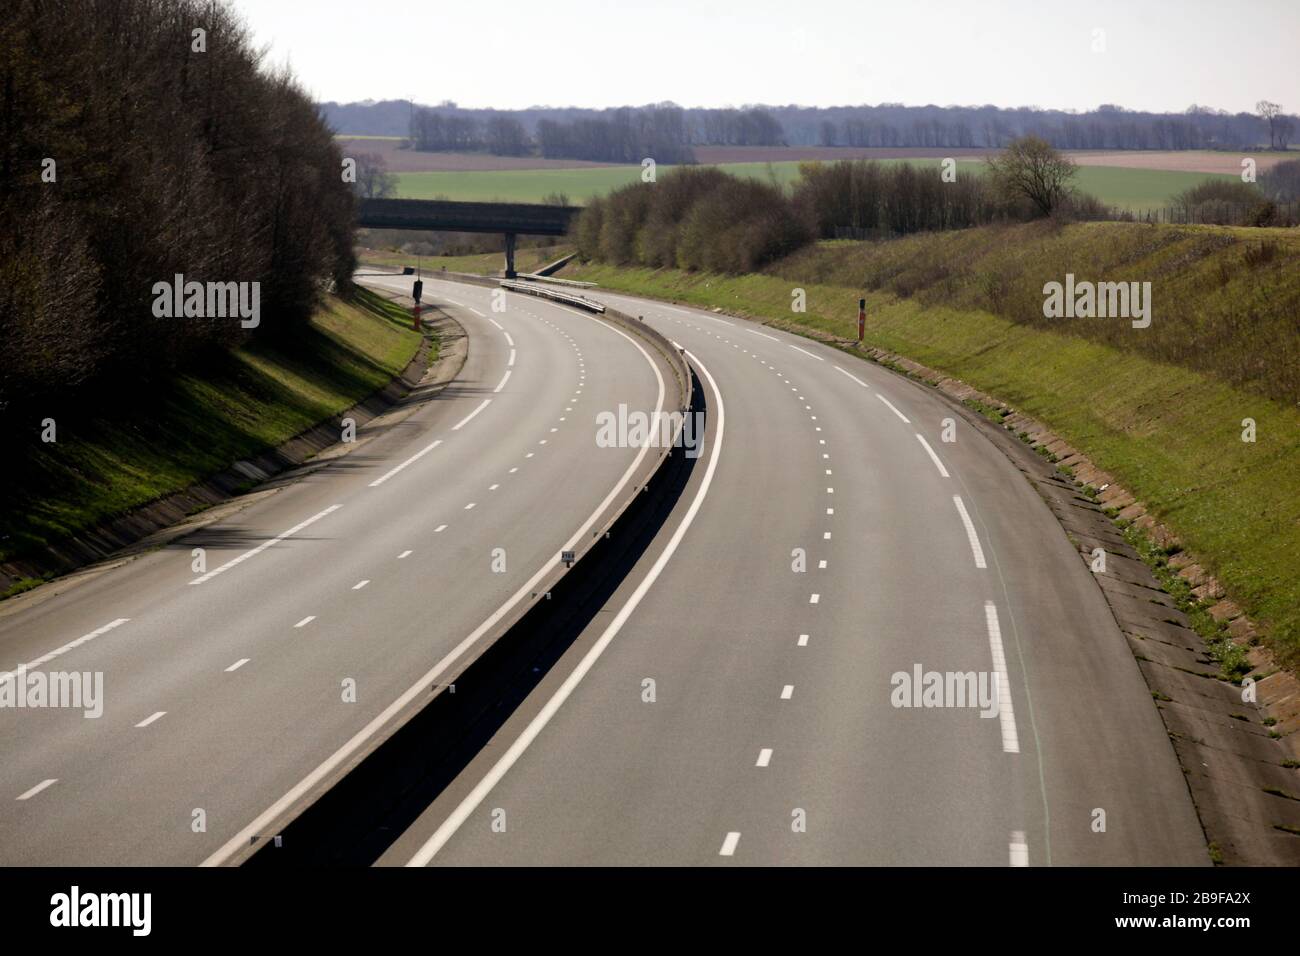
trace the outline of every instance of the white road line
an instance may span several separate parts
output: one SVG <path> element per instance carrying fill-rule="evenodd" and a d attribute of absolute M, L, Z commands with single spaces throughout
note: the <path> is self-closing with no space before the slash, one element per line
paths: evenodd
<path fill-rule="evenodd" d="M 469 502 L 463 510 L 471 510 L 476 506 L 476 502 Z"/>
<path fill-rule="evenodd" d="M 823 534 L 824 540 L 829 540 L 832 536 L 832 532 L 828 531 Z"/>
<path fill-rule="evenodd" d="M 33 670 L 54 659 L 116 628 L 130 620 L 126 618 L 119 618 L 84 635 L 79 638 L 43 655 L 40 658 L 19 666 L 25 670 Z M 15 677 L 14 671 L 0 672 L 0 683 Z"/>
<path fill-rule="evenodd" d="M 947 478 L 951 476 L 931 446 L 921 434 L 917 433 L 916 436 L 943 477 Z"/>
<path fill-rule="evenodd" d="M 207 867 L 220 865 L 249 844 L 252 839 L 329 777 L 332 772 L 347 761 L 381 729 L 415 700 L 428 694 L 428 688 L 434 683 L 520 602 L 560 563 L 562 550 L 557 550 L 547 562 L 494 612 L 416 681 L 326 759 L 204 860 L 201 865 Z M 648 445 L 643 447 L 605 498 L 561 548 L 570 551 L 588 535 L 591 528 L 623 491 L 650 452 Z M 602 326 L 625 339 L 641 354 L 654 373 L 658 391 L 654 407 L 662 413 L 666 391 L 662 373 L 643 346 L 629 335 L 611 326 Z M 664 564 L 692 519 L 704 492 L 712 480 L 714 456 L 696 502 L 683 520 L 683 525 L 659 559 Z M 724 413 L 719 395 L 717 442 L 720 451 Z M 625 616 L 615 618 L 611 625 L 622 626 Z M 482 798 L 481 794 L 466 811 L 467 816 Z M 708 372 L 704 370 L 716 396 L 717 388 Z M 458 820 L 445 837 L 450 836 L 463 820 Z M 574 312 L 589 320 L 590 316 Z M 652 569 L 656 578 L 659 572 Z"/>
<path fill-rule="evenodd" d="M 295 629 L 304 627 L 305 626 L 317 617 L 314 615 L 308 615 L 294 625 Z"/>
<path fill-rule="evenodd" d="M 513 339 L 508 332 L 504 334 L 508 345 L 513 348 L 515 344 Z"/>
<path fill-rule="evenodd" d="M 986 562 L 976 530 L 960 496 L 954 495 L 953 500 L 966 532 L 973 555 L 976 567 L 982 569 L 986 568 Z"/>
<path fill-rule="evenodd" d="M 726 834 L 718 855 L 729 857 L 734 856 L 735 851 L 741 834 L 733 831 Z"/>
<path fill-rule="evenodd" d="M 869 388 L 870 386 L 860 379 L 838 366 L 834 366 L 835 369 L 845 375 L 852 379 L 860 385 Z"/>
<path fill-rule="evenodd" d="M 758 767 L 768 767 L 770 763 L 773 752 L 771 748 L 764 748 L 760 750 L 755 766 Z"/>
<path fill-rule="evenodd" d="M 250 658 L 242 658 L 225 669 L 225 672 L 230 673 L 235 671 L 240 668 L 245 664 L 249 662 Z"/>
<path fill-rule="evenodd" d="M 1009 864 L 1013 867 L 1025 867 L 1029 866 L 1028 849 L 1025 834 L 1021 831 L 1012 831 L 1009 849 Z"/>
<path fill-rule="evenodd" d="M 494 319 L 489 318 L 489 320 L 495 327 L 504 332 L 504 327 Z"/>
<path fill-rule="evenodd" d="M 486 407 L 493 399 L 484 399 L 477 408 L 451 429 L 454 431 L 459 430 L 470 421 Z"/>
<path fill-rule="evenodd" d="M 439 533 L 446 529 L 447 525 L 443 524 L 434 529 L 434 533 Z"/>
<path fill-rule="evenodd" d="M 886 398 L 878 392 L 875 396 L 882 401 L 887 406 L 904 422 L 910 424 L 910 420 L 896 407 Z"/>
<path fill-rule="evenodd" d="M 515 363 L 516 357 L 516 349 L 512 348 L 509 353 L 507 365 L 509 367 L 513 367 Z"/>
<path fill-rule="evenodd" d="M 507 369 L 502 379 L 494 389 L 494 393 L 500 393 L 508 381 L 512 374 L 513 369 Z"/>
<path fill-rule="evenodd" d="M 824 359 L 797 346 L 787 343 L 788 347 L 800 352 L 819 361 L 824 361 Z"/>
<path fill-rule="evenodd" d="M 396 557 L 400 560 L 406 558 L 413 552 L 410 550 L 405 550 Z"/>
<path fill-rule="evenodd" d="M 783 688 L 780 696 L 782 700 L 788 700 L 792 698 L 793 690 L 793 685 L 786 684 Z"/>
<path fill-rule="evenodd" d="M 55 783 L 56 783 L 58 778 L 49 778 L 36 785 L 16 798 L 18 801 L 25 801 L 38 794 Z"/>
<path fill-rule="evenodd" d="M 380 485 L 443 443 L 439 438 L 430 444 L 368 485 L 368 487 L 375 487 Z"/>
<path fill-rule="evenodd" d="M 798 646 L 802 647 L 807 646 L 809 639 L 809 634 L 800 634 L 798 640 Z"/>
<path fill-rule="evenodd" d="M 746 329 L 747 332 L 769 339 L 773 341 L 781 341 L 773 336 L 762 333 L 752 329 Z M 766 362 L 762 363 L 766 365 Z"/>
<path fill-rule="evenodd" d="M 159 719 L 167 713 L 164 711 L 158 711 L 135 725 L 136 728 L 143 728 L 148 726 Z"/>
<path fill-rule="evenodd" d="M 704 476 L 696 495 L 665 548 L 628 600 L 576 667 L 514 742 L 406 865 L 425 866 L 454 835 L 537 737 L 591 669 L 642 601 L 671 559 L 694 520 L 711 486 L 721 454 L 725 429 L 725 407 L 718 387 L 707 367 L 691 352 L 686 353 L 704 375 L 717 402 L 717 415 L 714 447 Z M 430 681 L 427 676 L 410 693 L 419 693 Z M 586 534 L 586 525 L 579 533 Z"/>
<path fill-rule="evenodd" d="M 467 306 L 468 310 L 481 317 L 487 317 L 485 314 L 476 309 L 471 306 Z"/>
<path fill-rule="evenodd" d="M 200 584 L 215 577 L 297 533 L 322 518 L 339 509 L 343 506 L 336 503 L 290 529 L 194 580 L 188 583 L 192 585 Z"/>
<path fill-rule="evenodd" d="M 827 559 L 820 559 L 818 565 L 819 569 L 826 569 L 828 565 Z"/>
<path fill-rule="evenodd" d="M 816 593 L 811 594 L 809 604 L 819 604 L 820 600 L 820 594 Z"/>
<path fill-rule="evenodd" d="M 356 591 L 361 589 L 370 583 L 370 579 L 365 579 L 360 581 L 352 587 L 352 590 Z"/>
<path fill-rule="evenodd" d="M 1012 698 L 1001 637 L 997 611 L 993 602 L 986 600 L 985 605 L 987 627 L 995 674 L 998 682 L 997 690 L 1003 749 L 1007 753 L 1020 753 L 1013 708 Z"/>

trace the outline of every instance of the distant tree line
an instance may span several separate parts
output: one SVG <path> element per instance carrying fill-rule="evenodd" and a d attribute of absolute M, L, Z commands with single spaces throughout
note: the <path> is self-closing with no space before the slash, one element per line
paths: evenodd
<path fill-rule="evenodd" d="M 512 116 L 497 113 L 484 117 L 442 107 L 415 111 L 411 117 L 408 137 L 412 147 L 418 150 L 464 152 L 479 151 L 512 157 L 536 152 L 545 158 L 564 158 L 623 163 L 639 162 L 648 156 L 662 163 L 685 163 L 693 161 L 682 111 L 677 108 L 618 109 L 602 114 L 567 120 L 543 118 L 537 122 L 534 135 L 527 132 L 522 122 Z"/>
<path fill-rule="evenodd" d="M 1106 213 L 1095 199 L 1078 193 L 1070 183 L 1076 171 L 1074 163 L 1037 137 L 1014 140 L 983 174 L 947 168 L 942 164 L 883 163 L 869 159 L 803 164 L 800 177 L 788 192 L 774 184 L 730 175 L 715 168 L 681 168 L 666 173 L 656 182 L 630 184 L 591 202 L 575 221 L 573 237 L 581 258 L 615 263 L 734 273 L 753 271 L 818 238 L 875 238 L 971 227 L 998 221 L 1024 221 L 1045 216 L 1074 219 L 1100 218 Z"/>
<path fill-rule="evenodd" d="M 0 415 L 70 397 L 90 382 L 120 390 L 138 386 L 215 348 L 235 346 L 253 335 L 291 336 L 306 323 L 329 283 L 345 284 L 352 273 L 353 196 L 342 176 L 342 158 L 316 106 L 286 71 L 267 71 L 246 27 L 223 0 L 59 0 L 11 0 L 0 23 L 0 381 Z M 178 275 L 201 282 L 260 282 L 261 324 L 250 330 L 230 318 L 165 318 L 154 315 L 154 284 Z"/>
<path fill-rule="evenodd" d="M 1032 134 L 1059 149 L 1213 149 L 1288 148 L 1294 137 L 1297 120 L 1278 104 L 1262 99 L 1254 112 L 1231 113 L 1195 105 L 1180 113 L 1152 113 L 1107 104 L 1085 112 L 990 106 L 908 106 L 889 104 L 832 107 L 748 106 L 737 109 L 683 108 L 671 103 L 607 110 L 540 107 L 511 111 L 461 109 L 450 101 L 414 112 L 434 114 L 417 122 L 407 101 L 322 105 L 327 119 L 339 133 L 407 135 L 418 149 L 476 149 L 512 156 L 531 152 L 575 158 L 627 154 L 627 130 L 647 124 L 657 131 L 650 144 L 668 150 L 696 146 L 832 146 L 902 148 L 1000 148 L 1016 138 Z M 542 145 L 542 123 L 548 124 L 549 154 Z"/>

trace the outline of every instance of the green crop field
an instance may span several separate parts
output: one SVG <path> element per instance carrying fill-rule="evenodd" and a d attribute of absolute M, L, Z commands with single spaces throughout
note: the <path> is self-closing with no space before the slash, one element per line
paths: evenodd
<path fill-rule="evenodd" d="M 399 197 L 422 199 L 442 198 L 465 201 L 494 201 L 539 202 L 552 193 L 563 193 L 575 204 L 582 204 L 617 187 L 640 180 L 641 166 L 630 165 L 568 169 L 409 172 L 397 174 Z M 1105 203 L 1139 211 L 1167 205 L 1172 196 L 1208 178 L 1231 180 L 1232 175 L 1096 166 L 1079 167 L 1075 185 Z M 724 164 L 716 167 L 736 175 L 763 179 L 774 178 L 779 184 L 790 184 L 798 178 L 798 162 Z M 961 162 L 964 167 L 977 168 L 982 164 L 977 160 Z M 660 175 L 672 168 L 662 167 Z M 890 163 L 908 160 L 881 160 Z"/>

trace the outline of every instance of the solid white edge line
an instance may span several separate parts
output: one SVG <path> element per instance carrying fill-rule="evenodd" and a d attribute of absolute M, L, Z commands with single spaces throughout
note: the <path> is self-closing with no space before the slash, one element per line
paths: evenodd
<path fill-rule="evenodd" d="M 887 406 L 905 423 L 910 424 L 910 420 L 884 396 L 878 392 L 876 392 L 876 397 L 882 401 Z"/>
<path fill-rule="evenodd" d="M 417 697 L 428 692 L 428 688 L 539 583 L 561 561 L 562 551 L 556 553 L 491 615 L 403 693 L 304 778 L 204 860 L 199 866 L 208 867 L 217 866 L 248 844 L 252 838 L 286 809 L 309 792 L 370 739 L 379 730 Z M 642 447 L 617 484 L 564 545 L 562 550 L 571 550 L 586 537 L 590 529 L 622 491 L 650 451 L 649 445 Z M 643 347 L 628 334 L 607 324 L 602 326 L 630 342 L 651 367 L 656 379 L 658 391 L 655 407 L 662 414 L 666 391 L 662 373 Z M 585 318 L 592 316 L 574 311 Z"/>
<path fill-rule="evenodd" d="M 960 496 L 953 494 L 953 500 L 966 532 L 973 555 L 976 567 L 982 569 L 987 567 L 981 544 L 978 538 L 977 532 Z"/>
<path fill-rule="evenodd" d="M 916 436 L 943 477 L 947 479 L 950 475 L 940 459 L 927 441 L 921 434 L 917 433 Z"/>
<path fill-rule="evenodd" d="M 18 670 L 30 670 L 41 666 L 73 649 L 98 637 L 131 620 L 126 618 L 119 618 L 45 654 L 36 660 L 19 665 L 12 671 L 0 672 L 0 682 L 12 679 Z"/>
<path fill-rule="evenodd" d="M 787 343 L 788 347 L 802 353 L 819 361 L 824 361 L 824 359 L 806 350 L 794 345 Z"/>
<path fill-rule="evenodd" d="M 377 479 L 369 483 L 368 487 L 376 487 L 383 484 L 390 478 L 397 474 L 443 443 L 440 438 L 428 445 Z"/>
<path fill-rule="evenodd" d="M 225 563 L 221 566 L 189 582 L 189 585 L 201 584 L 288 538 L 322 518 L 339 509 L 343 506 L 336 503 L 277 536 Z"/>
<path fill-rule="evenodd" d="M 624 605 L 576 667 L 519 736 L 406 865 L 410 867 L 426 866 L 471 815 L 541 732 L 600 657 L 647 594 L 671 559 L 694 520 L 710 488 L 721 453 L 725 426 L 725 408 L 715 381 L 705 366 L 689 350 L 686 355 L 700 368 L 717 402 L 717 423 L 710 460 L 701 484 L 685 515 L 657 560 Z"/>
<path fill-rule="evenodd" d="M 513 369 L 507 369 L 502 379 L 494 389 L 494 393 L 500 393 L 511 376 Z"/>
<path fill-rule="evenodd" d="M 994 671 L 998 679 L 998 700 L 1003 749 L 1007 753 L 1020 753 L 1009 681 L 996 607 L 992 601 L 986 601 L 985 606 L 987 626 Z"/>
<path fill-rule="evenodd" d="M 515 363 L 516 357 L 516 350 L 512 348 L 510 351 L 508 358 L 507 367 L 513 367 Z"/>
<path fill-rule="evenodd" d="M 460 429 L 484 409 L 493 400 L 489 398 L 483 400 L 477 408 L 452 428 L 452 432 Z"/>

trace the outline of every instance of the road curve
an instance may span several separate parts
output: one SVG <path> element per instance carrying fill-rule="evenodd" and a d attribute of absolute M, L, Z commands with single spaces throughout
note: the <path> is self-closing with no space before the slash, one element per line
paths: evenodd
<path fill-rule="evenodd" d="M 651 412 L 673 402 L 669 368 L 651 347 L 605 322 L 525 296 L 507 295 L 505 312 L 492 312 L 490 290 L 427 281 L 425 302 L 448 310 L 466 327 L 470 353 L 457 381 L 404 417 L 361 430 L 365 444 L 179 541 L 73 584 L 59 581 L 0 613 L 0 672 L 30 663 L 37 669 L 103 673 L 104 714 L 89 720 L 79 710 L 0 710 L 0 864 L 171 865 L 223 862 L 250 842 L 251 825 L 310 797 L 331 760 L 344 766 L 358 737 L 488 623 L 557 559 L 577 531 L 605 519 L 653 465 L 653 456 L 628 447 L 592 457 L 587 409 L 624 404 Z M 371 285 L 405 292 L 410 279 L 371 279 Z M 193 548 L 206 549 L 206 568 L 193 569 Z"/>
<path fill-rule="evenodd" d="M 704 455 L 671 521 L 602 613 L 481 753 L 379 862 L 384 865 L 728 864 L 1208 865 L 1205 841 L 1178 764 L 1139 670 L 1097 585 L 1049 511 L 1001 451 L 940 395 L 894 373 L 814 342 L 726 316 L 604 293 L 591 294 L 652 324 L 689 351 L 711 410 Z M 996 674 L 1003 689 L 987 718 L 971 707 L 897 706 L 895 677 L 920 671 Z M 580 427 L 595 428 L 589 407 Z"/>

